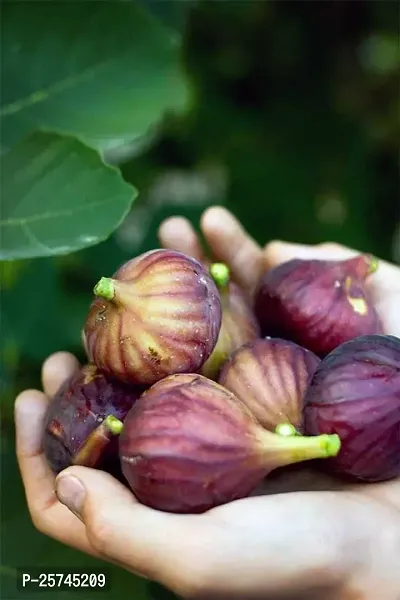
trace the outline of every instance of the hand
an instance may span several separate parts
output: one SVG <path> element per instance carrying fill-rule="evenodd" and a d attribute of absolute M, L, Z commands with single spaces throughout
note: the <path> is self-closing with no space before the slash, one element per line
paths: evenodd
<path fill-rule="evenodd" d="M 44 392 L 28 389 L 17 398 L 15 409 L 18 459 L 33 522 L 40 531 L 64 543 L 161 583 L 185 598 L 218 600 L 222 599 L 243 600 L 277 598 L 340 600 L 398 600 L 400 581 L 398 570 L 400 551 L 400 481 L 375 485 L 351 486 L 341 489 L 339 483 L 305 476 L 304 489 L 323 487 L 325 491 L 302 491 L 248 498 L 215 508 L 202 515 L 172 515 L 153 510 L 138 503 L 131 492 L 107 473 L 83 467 L 70 467 L 54 478 L 41 450 L 41 427 L 48 399 L 79 365 L 73 356 L 58 352 L 45 362 L 42 375 Z M 201 223 L 202 231 L 216 259 L 228 263 L 234 278 L 251 293 L 262 270 L 294 257 L 341 257 L 355 252 L 332 244 L 310 247 L 273 242 L 261 249 L 226 210 L 215 207 L 205 212 Z M 400 268 L 384 263 L 370 281 L 387 332 L 400 336 L 400 318 L 395 313 L 400 293 Z M 165 221 L 160 228 L 160 243 L 201 259 L 202 253 L 198 239 L 187 220 L 178 217 Z M 282 490 L 287 485 L 282 478 Z"/>

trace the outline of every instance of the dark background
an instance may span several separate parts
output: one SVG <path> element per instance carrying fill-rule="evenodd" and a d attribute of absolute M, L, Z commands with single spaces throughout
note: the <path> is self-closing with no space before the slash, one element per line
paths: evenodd
<path fill-rule="evenodd" d="M 142 192 L 125 222 L 108 241 L 86 250 L 61 258 L 2 263 L 1 268 L 2 303 L 1 308 L 2 546 L 2 598 L 18 597 L 14 587 L 15 568 L 24 565 L 91 565 L 100 564 L 41 536 L 31 525 L 14 457 L 13 402 L 16 394 L 26 387 L 40 386 L 40 365 L 49 353 L 62 349 L 73 351 L 83 360 L 79 337 L 95 281 L 102 275 L 109 275 L 125 260 L 157 245 L 156 231 L 162 219 L 173 214 L 187 215 L 196 226 L 205 207 L 217 203 L 227 206 L 261 244 L 273 238 L 312 243 L 334 240 L 396 262 L 400 261 L 398 152 L 399 148 L 399 4 L 394 1 L 355 1 L 282 2 L 205 2 L 192 8 L 189 2 L 155 2 L 146 4 L 167 22 L 182 27 L 184 38 L 182 56 L 191 90 L 190 110 L 184 115 L 165 118 L 157 138 L 138 154 L 123 161 L 122 174 Z M 113 586 L 107 597 L 115 600 L 126 594 L 135 599 L 168 598 L 166 591 L 113 568 Z"/>

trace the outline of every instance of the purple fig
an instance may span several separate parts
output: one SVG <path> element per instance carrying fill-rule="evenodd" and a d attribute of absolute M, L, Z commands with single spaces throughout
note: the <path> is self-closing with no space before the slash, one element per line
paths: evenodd
<path fill-rule="evenodd" d="M 359 337 L 343 344 L 322 360 L 313 377 L 305 396 L 305 429 L 308 434 L 337 434 L 341 437 L 342 447 L 338 455 L 325 463 L 338 473 L 369 482 L 383 481 L 400 476 L 400 338 L 388 335 L 370 335 Z"/>
<path fill-rule="evenodd" d="M 307 348 L 322 357 L 344 342 L 362 335 L 383 333 L 382 326 L 366 283 L 368 276 L 377 270 L 378 264 L 376 259 L 367 255 L 360 255 L 354 258 L 339 261 L 295 259 L 278 266 L 266 273 L 260 280 L 255 296 L 255 313 L 260 323 L 263 335 L 287 338 Z"/>
<path fill-rule="evenodd" d="M 101 467 L 105 464 L 118 463 L 118 444 L 116 436 L 120 433 L 126 415 L 143 390 L 130 387 L 104 376 L 94 365 L 85 365 L 62 385 L 50 402 L 45 419 L 43 441 L 44 453 L 53 471 L 57 473 L 73 464 L 95 467 Z"/>
<path fill-rule="evenodd" d="M 168 375 L 180 372 L 198 371 L 214 349 L 221 325 L 221 303 L 217 287 L 205 268 L 197 261 L 181 253 L 170 250 L 158 249 L 145 253 L 123 265 L 111 278 L 102 278 L 94 288 L 96 297 L 91 306 L 85 326 L 85 345 L 90 360 L 107 374 L 127 383 L 150 385 Z"/>
<path fill-rule="evenodd" d="M 222 369 L 218 382 L 236 395 L 252 412 L 263 427 L 274 432 L 278 426 L 281 434 L 283 424 L 289 424 L 299 433 L 303 431 L 303 401 L 307 386 L 319 363 L 320 359 L 310 351 L 292 342 L 277 338 L 268 338 L 256 340 L 239 348 L 230 358 Z"/>
<path fill-rule="evenodd" d="M 309 437 L 295 436 L 287 437 L 266 431 L 242 402 L 230 392 L 215 382 L 197 374 L 178 374 L 158 382 L 145 392 L 128 413 L 119 441 L 122 471 L 133 492 L 142 503 L 163 511 L 183 513 L 199 513 L 211 508 L 249 495 L 267 474 L 276 468 L 297 462 L 336 455 L 340 447 L 340 441 L 337 435 L 329 436 Z"/>
<path fill-rule="evenodd" d="M 248 300 L 243 292 L 237 284 L 230 280 L 230 275 L 228 267 L 222 263 L 215 263 L 210 266 L 209 271 L 217 286 L 220 294 L 222 310 L 222 322 L 216 346 L 210 356 L 201 368 L 200 373 L 205 376 L 211 379 L 216 379 L 222 366 L 233 352 L 242 345 L 259 337 L 260 329 L 257 321 Z"/>

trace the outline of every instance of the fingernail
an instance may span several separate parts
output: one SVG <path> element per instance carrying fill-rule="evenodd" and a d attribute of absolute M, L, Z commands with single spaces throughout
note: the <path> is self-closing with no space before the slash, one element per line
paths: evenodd
<path fill-rule="evenodd" d="M 77 477 L 70 475 L 64 475 L 56 479 L 56 494 L 59 501 L 70 509 L 78 518 L 81 514 L 85 499 L 86 491 L 81 481 Z"/>

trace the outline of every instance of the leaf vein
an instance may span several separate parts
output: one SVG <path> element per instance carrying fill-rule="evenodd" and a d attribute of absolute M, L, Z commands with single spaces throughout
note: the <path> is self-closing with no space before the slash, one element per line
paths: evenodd
<path fill-rule="evenodd" d="M 79 212 L 84 212 L 104 205 L 110 202 L 116 202 L 119 200 L 114 197 L 99 201 L 89 203 L 85 205 L 79 206 L 73 209 L 64 209 L 52 212 L 46 212 L 28 217 L 15 218 L 11 218 L 3 220 L 0 220 L 0 226 L 12 226 L 19 225 L 24 226 L 30 223 L 66 216 L 67 217 Z"/>
<path fill-rule="evenodd" d="M 48 246 L 42 243 L 33 233 L 29 228 L 26 222 L 25 224 L 22 224 L 22 228 L 31 243 L 32 243 L 42 250 L 46 252 L 52 252 L 52 249 Z"/>
<path fill-rule="evenodd" d="M 116 61 L 116 57 L 115 57 L 92 66 L 86 69 L 77 75 L 67 77 L 43 89 L 34 91 L 26 97 L 15 101 L 5 106 L 0 109 L 0 115 L 1 117 L 13 115 L 24 109 L 44 101 L 48 99 L 51 95 L 55 95 L 71 88 L 89 78 L 105 67 L 109 66 Z"/>

